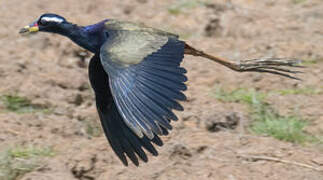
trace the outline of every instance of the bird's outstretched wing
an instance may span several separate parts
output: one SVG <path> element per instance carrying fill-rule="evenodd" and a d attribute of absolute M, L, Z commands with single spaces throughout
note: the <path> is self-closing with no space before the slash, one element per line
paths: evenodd
<path fill-rule="evenodd" d="M 131 25 L 131 28 L 116 28 L 110 24 L 106 24 L 106 28 L 109 37 L 105 44 L 101 47 L 100 54 L 100 58 L 104 69 L 110 77 L 109 81 L 110 87 L 114 100 L 121 115 L 124 121 L 131 130 L 140 138 L 145 137 L 152 139 L 157 135 L 162 135 L 172 128 L 170 124 L 170 120 L 178 120 L 172 109 L 183 110 L 183 107 L 177 102 L 187 99 L 182 92 L 187 89 L 184 83 L 187 79 L 185 75 L 186 70 L 180 67 L 184 52 L 184 42 L 178 40 L 176 36 L 171 35 L 149 28 L 142 28 Z"/>
<path fill-rule="evenodd" d="M 148 150 L 152 154 L 156 156 L 158 153 L 154 147 L 152 143 L 162 147 L 163 142 L 157 135 L 152 139 L 150 139 L 145 136 L 143 138 L 139 138 L 125 123 L 118 110 L 112 96 L 109 86 L 109 78 L 103 68 L 100 61 L 99 54 L 97 54 L 90 60 L 89 71 L 89 76 L 92 87 L 94 89 L 97 109 L 104 132 L 113 150 L 119 158 L 123 163 L 125 165 L 129 165 L 126 156 L 128 156 L 133 163 L 138 166 L 139 164 L 139 158 L 146 162 L 148 161 L 148 159 L 144 149 Z"/>

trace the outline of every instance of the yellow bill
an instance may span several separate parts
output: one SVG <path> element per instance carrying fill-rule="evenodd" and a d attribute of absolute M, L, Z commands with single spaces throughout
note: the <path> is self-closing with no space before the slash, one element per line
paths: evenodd
<path fill-rule="evenodd" d="M 30 25 L 23 27 L 25 28 L 20 29 L 19 33 L 22 34 L 32 33 L 40 31 L 39 30 L 39 28 L 37 24 L 35 24 L 31 26 Z"/>

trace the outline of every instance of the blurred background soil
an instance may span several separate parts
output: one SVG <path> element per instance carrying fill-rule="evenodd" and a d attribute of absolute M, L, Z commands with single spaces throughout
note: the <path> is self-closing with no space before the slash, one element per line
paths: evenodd
<path fill-rule="evenodd" d="M 67 180 L 164 179 L 204 179 L 253 180 L 266 179 L 323 180 L 323 110 L 323 2 L 319 0 L 268 0 L 264 1 L 250 0 L 227 1 L 223 0 L 165 0 L 161 1 L 135 0 L 87 0 L 83 1 L 71 0 L 27 0 L 5 0 L 0 3 L 0 128 L 0 179 L 49 180 Z M 297 57 L 305 60 L 304 64 L 308 67 L 301 70 L 306 72 L 298 76 L 304 81 L 296 81 L 272 75 L 253 73 L 237 73 L 204 59 L 187 56 L 182 64 L 188 71 L 187 93 L 188 101 L 183 103 L 185 112 L 175 112 L 180 118 L 178 122 L 173 122 L 174 129 L 169 136 L 163 138 L 165 145 L 159 148 L 159 157 L 149 156 L 149 163 L 143 163 L 138 168 L 133 165 L 125 168 L 114 154 L 102 132 L 96 111 L 93 93 L 88 82 L 87 67 L 91 54 L 83 50 L 64 37 L 57 35 L 42 33 L 22 38 L 18 33 L 19 29 L 28 24 L 46 12 L 56 13 L 65 17 L 71 22 L 81 25 L 93 24 L 106 18 L 143 22 L 148 25 L 176 33 L 193 46 L 215 55 L 221 56 L 234 60 L 250 59 L 260 57 Z"/>

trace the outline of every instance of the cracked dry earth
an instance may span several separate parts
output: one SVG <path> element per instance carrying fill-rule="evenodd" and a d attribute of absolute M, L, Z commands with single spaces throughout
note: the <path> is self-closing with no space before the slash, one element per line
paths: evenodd
<path fill-rule="evenodd" d="M 31 0 L 25 1 L 12 0 L 1 2 L 0 55 L 0 95 L 17 94 L 30 99 L 32 104 L 51 109 L 50 112 L 18 113 L 6 111 L 4 105 L 0 103 L 0 151 L 10 147 L 29 145 L 54 148 L 55 156 L 44 158 L 42 166 L 18 178 L 25 180 L 72 180 L 159 179 L 201 179 L 255 180 L 266 179 L 323 180 L 323 145 L 310 144 L 300 145 L 277 140 L 271 137 L 255 135 L 248 130 L 250 119 L 246 106 L 238 103 L 224 103 L 210 96 L 216 84 L 228 89 L 243 88 L 253 88 L 263 92 L 302 87 L 323 88 L 323 10 L 323 2 L 319 0 L 308 0 L 300 1 L 286 0 L 274 1 L 238 0 L 232 1 L 212 0 L 203 5 L 185 6 L 176 14 L 170 13 L 169 8 L 180 2 L 173 0 L 156 1 L 140 0 L 93 0 L 89 1 L 65 0 Z M 304 81 L 296 81 L 272 75 L 251 73 L 239 74 L 206 60 L 187 56 L 182 64 L 188 71 L 187 93 L 188 101 L 183 103 L 185 112 L 175 112 L 180 118 L 178 122 L 173 122 L 174 129 L 169 136 L 163 138 L 165 145 L 159 148 L 159 157 L 149 156 L 149 163 L 143 163 L 138 168 L 132 165 L 124 167 L 114 154 L 101 131 L 94 136 L 88 134 L 88 123 L 100 127 L 95 107 L 92 90 L 90 89 L 87 74 L 87 64 L 91 55 L 85 52 L 64 37 L 42 33 L 28 37 L 19 37 L 18 30 L 45 12 L 52 12 L 63 15 L 72 22 L 83 25 L 94 23 L 105 18 L 115 18 L 140 22 L 156 27 L 177 33 L 191 44 L 212 54 L 238 60 L 262 57 L 297 57 L 307 60 L 318 59 L 317 63 L 310 64 L 300 76 Z M 320 136 L 323 136 L 323 93 L 317 94 L 271 95 L 267 101 L 282 114 L 287 114 L 297 109 L 299 114 L 309 120 L 306 132 Z M 218 127 L 214 128 L 214 123 L 218 123 Z M 260 158 L 270 157 L 275 159 Z"/>

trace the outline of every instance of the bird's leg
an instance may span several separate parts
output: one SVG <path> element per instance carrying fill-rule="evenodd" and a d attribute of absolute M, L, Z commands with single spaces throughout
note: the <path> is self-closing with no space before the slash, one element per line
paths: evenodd
<path fill-rule="evenodd" d="M 275 74 L 279 75 L 293 79 L 300 80 L 300 79 L 289 74 L 292 74 L 301 73 L 300 71 L 296 71 L 287 69 L 282 67 L 291 67 L 302 68 L 301 64 L 301 60 L 297 59 L 287 58 L 263 58 L 247 60 L 243 60 L 235 62 L 232 62 L 226 59 L 210 55 L 194 48 L 185 43 L 184 55 L 185 54 L 203 57 L 216 62 L 225 66 L 235 71 L 240 72 L 261 72 Z"/>

